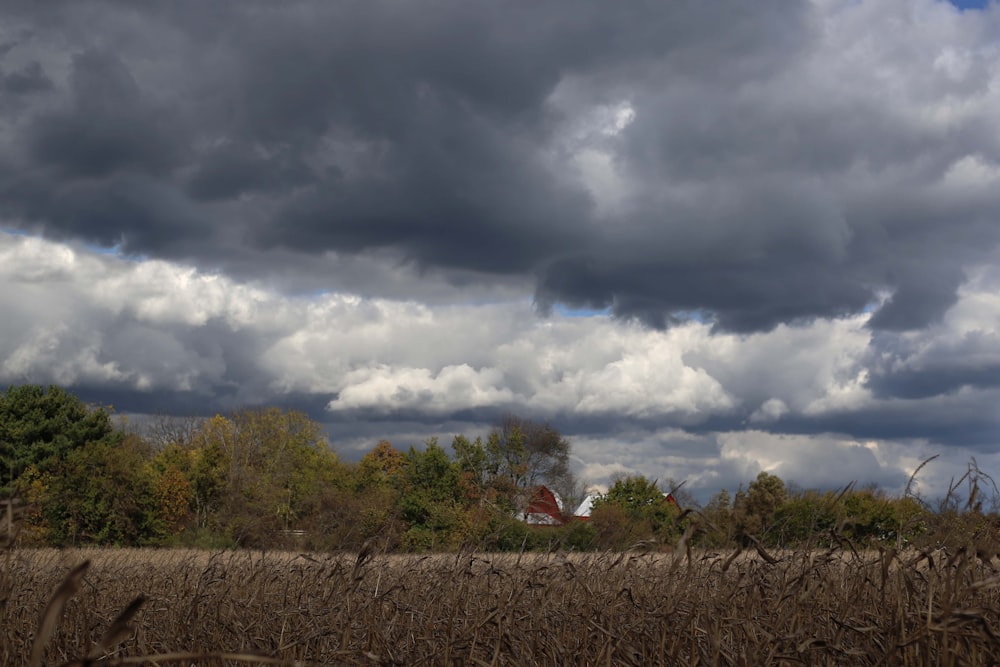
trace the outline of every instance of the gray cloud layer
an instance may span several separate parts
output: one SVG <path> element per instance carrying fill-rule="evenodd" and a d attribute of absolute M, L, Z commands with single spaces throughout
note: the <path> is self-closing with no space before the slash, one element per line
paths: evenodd
<path fill-rule="evenodd" d="M 49 380 L 76 386 L 136 411 L 213 410 L 261 401 L 305 405 L 350 437 L 392 422 L 401 434 L 446 423 L 481 425 L 508 408 L 555 420 L 590 447 L 593 474 L 639 468 L 639 459 L 686 469 L 706 485 L 764 468 L 812 473 L 796 451 L 828 452 L 842 471 L 877 466 L 871 478 L 887 483 L 913 468 L 913 453 L 940 445 L 981 455 L 997 444 L 994 403 L 1000 388 L 1000 278 L 995 270 L 1000 222 L 1000 7 L 965 13 L 935 0 L 671 3 L 636 6 L 583 2 L 481 4 L 356 2 L 124 3 L 109 0 L 68 3 L 7 2 L 0 10 L 0 227 L 26 234 L 4 239 L 2 381 Z M 607 312 L 616 317 L 562 318 L 565 308 Z M 633 457 L 612 441 L 626 434 L 639 444 Z M 93 245 L 132 258 L 131 263 L 89 251 Z M 726 434 L 745 433 L 743 451 Z"/>
<path fill-rule="evenodd" d="M 948 4 L 919 3 L 672 3 L 629 8 L 598 3 L 507 3 L 502 8 L 464 3 L 238 3 L 207 10 L 199 3 L 135 5 L 96 1 L 55 7 L 26 3 L 5 10 L 4 113 L 3 215 L 9 224 L 63 238 L 78 238 L 138 254 L 189 260 L 232 270 L 284 273 L 295 256 L 382 250 L 426 270 L 470 272 L 486 284 L 496 275 L 532 279 L 539 303 L 603 309 L 661 326 L 697 309 L 726 330 L 759 331 L 796 319 L 854 314 L 890 293 L 871 325 L 884 330 L 914 330 L 939 319 L 965 278 L 964 268 L 996 246 L 998 230 L 998 12 L 960 13 Z M 277 265 L 272 249 L 290 250 Z"/>
<path fill-rule="evenodd" d="M 874 332 L 866 315 L 814 321 L 752 334 L 723 333 L 696 321 L 659 331 L 609 317 L 538 316 L 526 299 L 480 304 L 432 305 L 335 293 L 297 296 L 161 260 L 132 261 L 27 236 L 0 235 L 0 311 L 0 382 L 58 383 L 127 412 L 206 415 L 251 404 L 276 404 L 303 409 L 328 426 L 340 450 L 350 455 L 387 436 L 405 446 L 430 435 L 477 434 L 507 410 L 552 422 L 573 438 L 582 475 L 596 482 L 623 471 L 690 480 L 694 490 L 733 488 L 767 468 L 807 485 L 873 481 L 898 487 L 924 454 L 948 452 L 949 471 L 962 459 L 992 457 L 1000 427 L 994 409 L 1000 390 L 985 371 L 963 376 L 963 370 L 991 363 L 1000 326 L 1000 274 L 985 268 L 964 286 L 940 324 L 917 333 Z"/>

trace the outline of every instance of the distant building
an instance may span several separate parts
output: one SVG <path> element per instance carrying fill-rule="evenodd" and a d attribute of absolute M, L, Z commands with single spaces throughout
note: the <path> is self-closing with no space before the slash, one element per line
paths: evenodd
<path fill-rule="evenodd" d="M 597 496 L 593 494 L 588 494 L 574 512 L 574 517 L 585 520 L 589 520 L 591 511 L 593 506 L 593 503 Z"/>
<path fill-rule="evenodd" d="M 524 510 L 519 516 L 526 524 L 541 526 L 561 526 L 575 519 L 586 521 L 590 519 L 594 501 L 598 498 L 600 494 L 589 494 L 583 500 L 572 515 L 564 513 L 563 502 L 560 496 L 543 485 L 539 485 L 528 498 Z M 664 502 L 672 504 L 679 510 L 681 509 L 675 498 L 669 493 L 663 493 Z"/>
<path fill-rule="evenodd" d="M 594 502 L 600 495 L 588 494 L 574 512 L 574 518 L 586 521 L 590 519 L 590 517 Z M 679 510 L 681 509 L 675 498 L 669 493 L 663 493 L 664 502 L 672 504 Z"/>
<path fill-rule="evenodd" d="M 566 519 L 563 514 L 561 498 L 542 484 L 534 492 L 529 498 L 521 519 L 530 525 L 551 526 L 559 526 L 566 523 Z"/>

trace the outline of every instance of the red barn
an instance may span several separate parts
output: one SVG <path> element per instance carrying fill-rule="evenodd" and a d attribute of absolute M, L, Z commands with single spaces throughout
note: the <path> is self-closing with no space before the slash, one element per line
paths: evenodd
<path fill-rule="evenodd" d="M 523 513 L 523 519 L 526 523 L 534 525 L 559 526 L 565 524 L 559 497 L 542 484 L 534 492 L 530 497 Z"/>

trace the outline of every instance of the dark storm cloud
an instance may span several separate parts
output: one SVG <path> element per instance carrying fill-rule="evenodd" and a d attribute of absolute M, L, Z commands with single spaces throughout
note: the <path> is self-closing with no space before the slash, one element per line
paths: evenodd
<path fill-rule="evenodd" d="M 889 395 L 902 398 L 926 398 L 954 392 L 964 387 L 977 388 L 995 388 L 1000 386 L 1000 363 L 994 361 L 988 365 L 976 365 L 969 363 L 960 363 L 955 365 L 943 364 L 939 366 L 930 366 L 922 369 L 897 372 L 889 376 L 875 378 L 871 385 L 877 395 Z"/>
<path fill-rule="evenodd" d="M 55 238 L 78 238 L 107 247 L 116 246 L 126 253 L 180 254 L 174 248 L 189 248 L 208 237 L 211 228 L 207 213 L 192 206 L 190 201 L 168 185 L 145 176 L 122 173 L 100 180 L 65 181 L 50 189 L 44 182 L 25 175 L 12 175 L 0 188 L 7 204 L 0 203 L 0 209 L 26 221 L 29 229 L 42 229 Z M 59 220 L 59 226 L 47 226 L 46 221 Z"/>
<path fill-rule="evenodd" d="M 860 311 L 873 296 L 864 287 L 818 262 L 792 258 L 780 267 L 718 264 L 707 270 L 705 264 L 680 261 L 675 264 L 651 260 L 644 262 L 637 257 L 631 261 L 611 262 L 607 259 L 563 260 L 549 268 L 542 276 L 539 298 L 543 304 L 564 300 L 575 306 L 596 309 L 612 308 L 618 314 L 636 318 L 656 328 L 672 324 L 678 313 L 688 316 L 693 313 L 712 320 L 722 329 L 745 332 L 767 329 L 780 322 L 791 322 L 817 316 L 838 316 Z"/>
<path fill-rule="evenodd" d="M 0 210 L 34 229 L 43 229 L 56 238 L 79 238 L 109 247 L 119 245 L 125 252 L 170 252 L 171 246 L 191 244 L 205 237 L 208 230 L 207 212 L 197 209 L 170 181 L 171 170 L 180 163 L 181 151 L 175 118 L 150 101 L 118 54 L 89 48 L 71 56 L 66 100 L 51 107 L 45 107 L 25 121 L 24 136 L 19 146 L 27 156 L 27 164 L 6 163 L 0 184 L 3 200 Z"/>
<path fill-rule="evenodd" d="M 941 337 L 937 339 L 907 339 L 883 334 L 874 338 L 872 348 L 872 363 L 868 385 L 878 398 L 896 397 L 907 399 L 920 399 L 952 394 L 963 389 L 1000 389 L 1000 337 L 993 331 L 976 329 L 959 336 Z"/>
<path fill-rule="evenodd" d="M 62 182 L 84 179 L 102 179 L 113 173 L 125 171 L 161 174 L 176 162 L 174 136 L 164 112 L 147 103 L 128 68 L 116 54 L 94 50 L 89 50 L 73 56 L 69 83 L 71 100 L 68 106 L 46 114 L 39 114 L 28 129 L 33 163 L 37 168 L 54 170 Z"/>
<path fill-rule="evenodd" d="M 21 95 L 47 91 L 53 88 L 53 83 L 45 73 L 37 61 L 33 61 L 25 66 L 6 73 L 0 71 L 0 90 L 6 93 Z"/>
<path fill-rule="evenodd" d="M 995 83 L 986 52 L 973 50 L 955 66 L 939 59 L 963 44 L 939 37 L 865 34 L 809 3 L 671 3 L 642 7 L 589 3 L 479 5 L 447 1 L 422 4 L 292 2 L 279 4 L 250 2 L 205 8 L 201 3 L 132 4 L 94 1 L 59 6 L 12 2 L 5 11 L 14 37 L 0 60 L 2 88 L 38 103 L 0 116 L 13 140 L 0 175 L 5 224 L 237 271 L 286 273 L 277 256 L 388 250 L 419 268 L 534 278 L 539 303 L 604 309 L 662 327 L 695 310 L 727 331 L 766 330 L 780 323 L 858 312 L 884 292 L 893 294 L 871 322 L 876 329 L 912 330 L 937 320 L 954 301 L 963 266 L 997 244 L 999 195 L 985 188 L 939 188 L 950 167 L 967 155 L 992 164 L 1000 155 L 992 117 L 975 112 L 946 124 L 928 124 L 941 100 L 976 101 Z M 604 184 L 577 174 L 588 150 L 600 153 L 628 189 L 611 203 Z M 632 114 L 613 131 L 587 120 L 591 110 L 621 107 Z M 877 65 L 888 72 L 896 96 L 887 98 Z M 867 40 L 877 41 L 865 62 L 854 55 Z"/>
<path fill-rule="evenodd" d="M 980 396 L 972 400 L 938 403 L 919 403 L 879 404 L 868 409 L 822 418 L 799 418 L 790 420 L 779 427 L 779 432 L 811 434 L 824 433 L 843 433 L 859 439 L 878 440 L 925 440 L 933 446 L 943 449 L 963 447 L 987 453 L 994 453 L 1000 433 L 1000 421 L 989 412 L 991 405 Z"/>

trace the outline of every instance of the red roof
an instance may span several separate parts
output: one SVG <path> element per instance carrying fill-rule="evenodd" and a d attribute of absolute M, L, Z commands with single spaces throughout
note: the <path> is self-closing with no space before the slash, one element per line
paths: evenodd
<path fill-rule="evenodd" d="M 537 488 L 531 497 L 524 511 L 524 520 L 531 524 L 544 525 L 561 525 L 565 522 L 558 497 L 550 490 L 543 485 Z"/>

